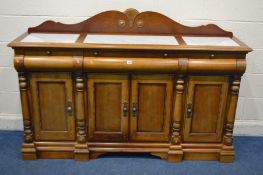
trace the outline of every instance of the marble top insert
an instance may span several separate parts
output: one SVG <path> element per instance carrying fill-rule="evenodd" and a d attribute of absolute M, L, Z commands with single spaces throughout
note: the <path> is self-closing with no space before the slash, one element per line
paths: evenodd
<path fill-rule="evenodd" d="M 228 37 L 187 37 L 186 36 L 182 37 L 184 41 L 185 41 L 187 45 L 191 45 L 206 46 L 239 46 L 235 41 Z"/>
<path fill-rule="evenodd" d="M 102 35 L 88 34 L 85 39 L 84 42 L 84 43 L 95 44 L 139 44 L 166 45 L 178 45 L 178 43 L 174 36 L 148 36 L 142 35 L 144 36 L 134 35 Z"/>
<path fill-rule="evenodd" d="M 54 34 L 48 33 L 50 34 L 44 33 L 31 33 L 20 42 L 43 42 L 60 43 L 75 43 L 79 36 L 79 34 Z"/>

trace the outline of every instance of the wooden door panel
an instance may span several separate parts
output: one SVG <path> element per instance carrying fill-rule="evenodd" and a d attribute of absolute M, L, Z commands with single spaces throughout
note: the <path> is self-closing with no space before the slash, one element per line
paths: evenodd
<path fill-rule="evenodd" d="M 67 98 L 65 94 L 66 94 L 65 82 L 38 82 L 38 97 L 40 109 L 39 110 L 41 118 L 40 117 L 41 130 L 44 131 L 66 131 L 67 129 L 67 120 L 66 116 L 67 116 L 65 109 Z M 60 103 L 57 103 L 55 108 L 54 106 L 53 99 L 57 100 L 61 100 Z M 63 117 L 56 117 L 57 114 L 59 114 Z M 51 110 L 46 110 L 48 109 L 53 109 Z"/>
<path fill-rule="evenodd" d="M 220 105 L 220 101 L 222 85 L 196 85 L 194 91 L 194 98 L 193 105 L 194 103 L 193 112 L 194 110 L 193 117 L 191 127 L 191 133 L 216 133 L 217 124 L 218 116 Z M 206 121 L 205 123 L 203 119 L 207 120 Z"/>
<path fill-rule="evenodd" d="M 121 95 L 122 84 L 120 83 L 101 83 L 97 82 L 94 84 L 95 94 L 95 109 L 96 113 L 95 120 L 95 129 L 96 131 L 117 132 L 121 132 L 121 110 L 122 93 Z"/>
<path fill-rule="evenodd" d="M 72 83 L 70 74 L 63 73 L 59 74 L 54 74 L 50 75 L 38 73 L 34 73 L 31 77 L 30 83 L 31 87 L 33 109 L 35 128 L 35 135 L 37 140 L 74 140 L 74 127 L 75 129 L 74 122 L 73 112 L 67 112 L 67 108 L 69 104 L 72 109 Z"/>
<path fill-rule="evenodd" d="M 173 77 L 169 75 L 133 75 L 132 80 L 132 94 L 130 110 L 131 109 L 130 119 L 131 129 L 130 136 L 131 140 L 140 141 L 168 141 L 169 139 L 170 118 L 171 110 L 172 93 L 173 85 Z M 136 114 L 132 111 L 135 106 L 137 109 Z"/>
<path fill-rule="evenodd" d="M 127 140 L 128 124 L 128 114 L 123 112 L 123 105 L 126 104 L 128 110 L 128 75 L 119 75 L 115 74 L 111 75 L 95 74 L 89 74 L 88 77 L 88 100 L 89 122 L 89 140 L 98 141 L 120 141 Z"/>
<path fill-rule="evenodd" d="M 166 87 L 166 84 L 161 84 L 141 83 L 137 85 L 139 89 L 138 92 L 138 99 L 140 99 L 138 102 L 138 131 L 141 132 L 161 132 L 164 130 L 163 129 L 165 110 Z"/>
<path fill-rule="evenodd" d="M 185 117 L 184 138 L 185 141 L 193 141 L 208 142 L 221 141 L 222 137 L 223 124 L 225 112 L 225 108 L 227 99 L 228 81 L 227 77 L 208 77 L 195 76 L 190 77 L 189 81 L 187 97 L 187 101 Z M 186 113 L 189 108 L 193 109 L 191 113 Z"/>

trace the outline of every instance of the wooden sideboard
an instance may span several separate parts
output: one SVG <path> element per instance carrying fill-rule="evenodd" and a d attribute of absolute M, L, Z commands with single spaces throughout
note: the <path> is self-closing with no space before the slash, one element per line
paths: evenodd
<path fill-rule="evenodd" d="M 134 9 L 129 9 L 124 12 L 114 11 L 103 12 L 77 24 L 69 25 L 51 21 L 47 21 L 36 27 L 29 28 L 27 32 L 9 44 L 15 51 L 14 64 L 19 76 L 19 83 L 22 106 L 24 129 L 24 142 L 22 146 L 23 159 L 50 158 L 74 158 L 78 160 L 86 160 L 95 158 L 102 154 L 109 152 L 146 152 L 173 162 L 178 162 L 184 160 L 219 160 L 223 162 L 230 162 L 234 161 L 233 130 L 241 76 L 245 72 L 246 60 L 246 54 L 252 50 L 229 32 L 223 30 L 217 26 L 212 24 L 196 27 L 190 27 L 184 26 L 159 13 L 149 11 L 140 13 Z"/>

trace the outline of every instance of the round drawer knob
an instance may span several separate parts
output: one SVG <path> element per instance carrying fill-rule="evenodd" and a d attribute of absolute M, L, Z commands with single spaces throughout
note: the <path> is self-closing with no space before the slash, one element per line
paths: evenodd
<path fill-rule="evenodd" d="M 96 50 L 93 54 L 94 56 L 98 56 L 99 54 Z"/>
<path fill-rule="evenodd" d="M 47 50 L 46 53 L 47 55 L 51 55 L 53 53 L 49 50 Z"/>
<path fill-rule="evenodd" d="M 211 58 L 215 58 L 216 55 L 215 54 L 211 54 L 210 57 Z"/>
<path fill-rule="evenodd" d="M 168 54 L 166 53 L 163 54 L 164 57 L 168 57 Z"/>

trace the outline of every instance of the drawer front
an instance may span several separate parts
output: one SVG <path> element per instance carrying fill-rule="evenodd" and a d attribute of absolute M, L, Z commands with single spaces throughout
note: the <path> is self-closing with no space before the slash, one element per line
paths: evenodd
<path fill-rule="evenodd" d="M 141 72 L 153 72 L 168 73 L 172 73 L 178 71 L 178 59 L 172 59 L 152 58 L 153 59 L 145 58 L 126 58 L 104 57 L 85 57 L 84 60 L 84 70 L 88 72 Z"/>

